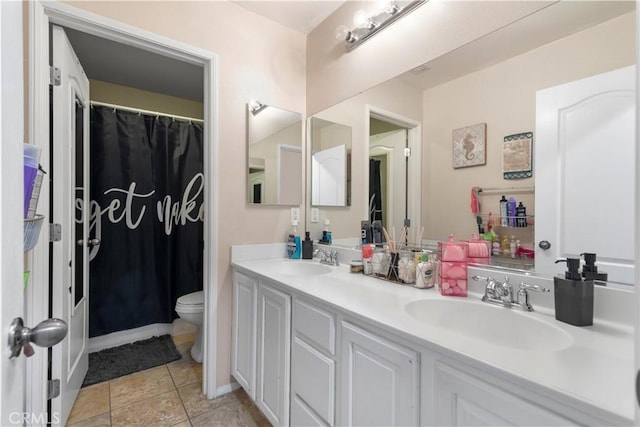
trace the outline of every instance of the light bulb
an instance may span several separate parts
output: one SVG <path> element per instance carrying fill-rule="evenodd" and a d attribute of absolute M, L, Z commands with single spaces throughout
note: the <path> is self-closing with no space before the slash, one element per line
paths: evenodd
<path fill-rule="evenodd" d="M 370 19 L 367 13 L 363 10 L 359 10 L 354 14 L 353 18 L 353 22 L 356 28 L 365 28 L 369 26 Z"/>
<path fill-rule="evenodd" d="M 346 25 L 338 25 L 340 26 L 336 27 L 335 34 L 335 38 L 339 40 L 343 40 L 346 38 L 347 34 L 349 31 Z"/>

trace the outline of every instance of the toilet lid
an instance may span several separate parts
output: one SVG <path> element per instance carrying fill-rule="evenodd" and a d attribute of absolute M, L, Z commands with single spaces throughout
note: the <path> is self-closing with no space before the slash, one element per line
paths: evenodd
<path fill-rule="evenodd" d="M 204 296 L 203 291 L 199 291 L 193 293 L 187 294 L 182 296 L 177 299 L 177 304 L 181 306 L 204 306 Z"/>

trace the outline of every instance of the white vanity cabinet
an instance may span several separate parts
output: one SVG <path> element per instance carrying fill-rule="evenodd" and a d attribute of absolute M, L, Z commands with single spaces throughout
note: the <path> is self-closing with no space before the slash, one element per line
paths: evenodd
<path fill-rule="evenodd" d="M 507 391 L 482 379 L 461 371 L 458 367 L 437 363 L 435 369 L 435 425 L 458 426 L 505 426 L 509 425 L 528 426 L 573 426 L 582 425 L 550 410 Z"/>
<path fill-rule="evenodd" d="M 238 382 L 251 398 L 255 400 L 256 362 L 257 318 L 257 302 L 258 280 L 234 270 L 233 275 L 233 295 L 232 350 L 232 374 Z"/>
<path fill-rule="evenodd" d="M 291 297 L 270 284 L 234 270 L 233 277 L 234 294 L 233 298 L 232 353 L 232 374 L 239 383 L 273 425 L 289 425 L 289 408 L 291 313 Z"/>
<path fill-rule="evenodd" d="M 420 383 L 420 362 L 419 353 L 357 326 L 347 321 L 341 321 L 341 376 L 340 380 L 341 416 L 338 425 L 375 426 L 417 426 L 420 422 L 419 391 Z"/>
<path fill-rule="evenodd" d="M 293 311 L 291 370 L 291 414 L 290 423 L 294 426 L 335 426 L 335 408 L 336 398 L 335 394 L 336 364 L 336 315 L 328 310 L 321 307 L 304 299 L 294 298 Z"/>
<path fill-rule="evenodd" d="M 291 334 L 291 297 L 286 294 L 262 281 L 260 281 L 258 293 L 258 338 L 257 359 L 256 404 L 273 425 L 289 425 L 290 352 Z"/>

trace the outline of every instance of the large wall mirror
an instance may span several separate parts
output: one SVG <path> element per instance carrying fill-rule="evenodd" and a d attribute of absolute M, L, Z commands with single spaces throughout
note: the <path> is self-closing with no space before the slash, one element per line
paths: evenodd
<path fill-rule="evenodd" d="M 302 172 L 302 147 L 303 135 L 301 114 L 256 102 L 252 102 L 247 105 L 247 147 L 248 157 L 247 180 L 248 201 L 253 204 L 274 205 L 287 205 L 298 206 L 302 204 L 302 187 L 303 183 Z"/>
<path fill-rule="evenodd" d="M 446 240 L 451 232 L 460 240 L 470 239 L 478 229 L 477 215 L 472 212 L 472 188 L 479 187 L 486 189 L 479 197 L 484 227 L 489 213 L 499 216 L 499 200 L 503 194 L 522 202 L 531 218 L 531 226 L 522 232 L 522 244 L 533 250 L 537 245 L 535 234 L 540 225 L 534 216 L 537 210 L 536 172 L 540 169 L 533 158 L 533 177 L 518 179 L 504 179 L 503 151 L 506 136 L 531 132 L 536 147 L 536 93 L 540 90 L 586 78 L 635 64 L 635 2 L 592 2 L 557 2 L 523 19 L 368 90 L 314 115 L 323 119 L 338 121 L 352 127 L 352 180 L 353 194 L 351 207 L 340 211 L 320 208 L 320 218 L 330 217 L 334 240 L 345 239 L 346 244 L 358 243 L 361 221 L 370 217 L 369 193 L 370 161 L 375 139 L 374 120 L 385 114 L 411 120 L 412 126 L 419 131 L 417 147 L 409 145 L 412 150 L 406 169 L 397 167 L 399 183 L 392 186 L 395 192 L 406 193 L 407 213 L 415 232 L 425 241 Z M 453 131 L 486 123 L 484 164 L 454 168 L 453 147 Z M 615 220 L 615 212 L 620 209 L 633 209 L 633 198 L 629 198 L 627 207 L 611 206 L 610 220 Z M 554 264 L 555 272 L 533 268 L 536 273 L 551 275 L 564 271 L 563 266 Z M 416 149 L 420 152 L 416 167 L 411 166 Z M 308 215 L 307 229 L 314 231 L 320 225 L 310 223 Z"/>
<path fill-rule="evenodd" d="M 312 116 L 309 120 L 309 136 L 311 144 L 311 206 L 350 206 L 350 167 L 352 132 L 349 126 Z"/>

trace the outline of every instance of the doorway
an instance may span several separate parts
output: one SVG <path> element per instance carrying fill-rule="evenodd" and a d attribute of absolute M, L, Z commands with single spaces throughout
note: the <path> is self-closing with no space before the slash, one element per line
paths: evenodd
<path fill-rule="evenodd" d="M 214 174 L 216 143 L 214 128 L 215 124 L 215 81 L 217 58 L 212 53 L 164 38 L 94 15 L 88 14 L 64 4 L 35 2 L 29 2 L 30 83 L 29 88 L 29 130 L 33 141 L 43 149 L 42 157 L 47 160 L 50 156 L 49 139 L 49 82 L 35 77 L 49 75 L 49 25 L 54 24 L 112 41 L 121 42 L 136 48 L 180 62 L 199 65 L 202 69 L 204 114 L 204 187 L 214 189 L 216 182 Z M 203 280 L 205 301 L 203 389 L 208 398 L 216 397 L 216 351 L 215 332 L 216 328 L 215 307 L 217 302 L 214 276 L 216 272 L 216 241 L 214 232 L 216 217 L 215 191 L 206 191 L 204 195 L 204 231 Z M 46 318 L 48 313 L 49 293 L 41 290 L 48 289 L 50 249 L 48 245 L 40 245 L 34 252 L 32 262 L 32 285 L 27 292 L 28 319 Z M 46 412 L 47 401 L 44 390 L 47 381 L 48 359 L 45 351 L 30 360 L 27 397 L 27 410 L 39 413 Z M 40 202 L 43 206 L 49 206 L 51 202 L 48 185 L 43 184 Z M 42 164 L 45 169 L 51 170 L 52 164 Z"/>
<path fill-rule="evenodd" d="M 368 166 L 365 181 L 369 183 L 369 196 L 367 210 L 369 220 L 379 222 L 393 239 L 394 229 L 396 238 L 403 235 L 403 230 L 407 226 L 406 243 L 420 246 L 422 237 L 421 216 L 421 126 L 419 122 L 396 114 L 369 106 L 368 117 Z"/>

